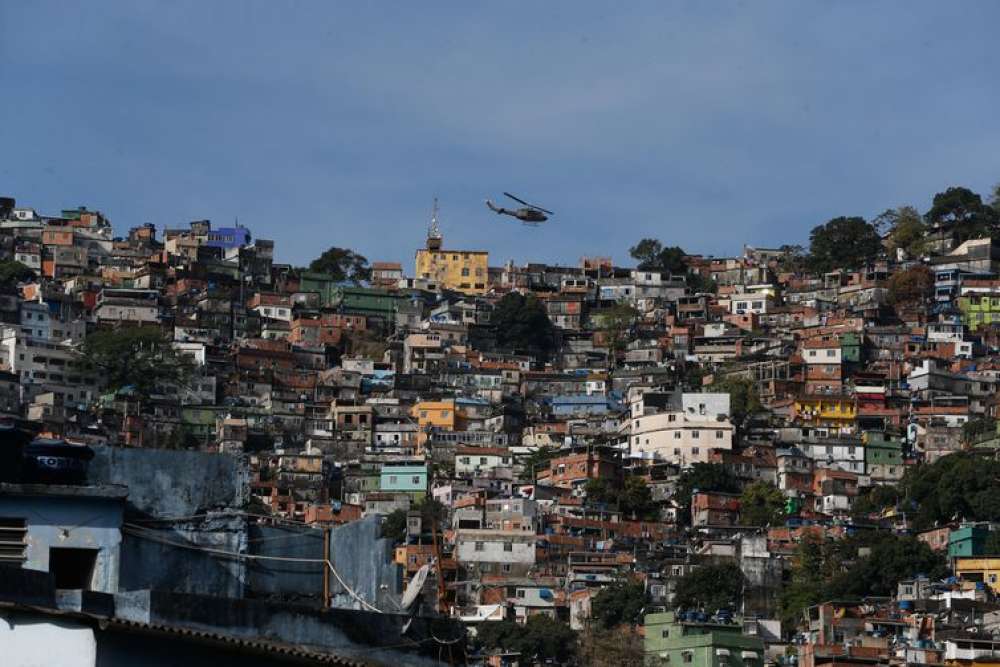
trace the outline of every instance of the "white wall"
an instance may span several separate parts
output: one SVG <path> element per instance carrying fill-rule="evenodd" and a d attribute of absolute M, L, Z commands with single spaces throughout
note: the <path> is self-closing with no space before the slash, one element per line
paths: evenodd
<path fill-rule="evenodd" d="M 3 656 L 0 663 L 10 667 L 93 667 L 96 663 L 96 640 L 92 628 L 65 621 L 59 621 L 9 612 L 0 612 L 0 648 Z"/>

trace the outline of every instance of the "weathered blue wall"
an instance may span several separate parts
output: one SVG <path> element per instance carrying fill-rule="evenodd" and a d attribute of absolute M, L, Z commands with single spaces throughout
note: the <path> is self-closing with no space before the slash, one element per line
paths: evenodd
<path fill-rule="evenodd" d="M 210 517 L 173 525 L 151 524 L 140 529 L 126 526 L 122 549 L 122 559 L 119 589 L 124 591 L 149 589 L 201 594 L 232 598 L 243 597 L 246 585 L 246 561 L 205 550 L 210 549 L 231 553 L 242 553 L 246 548 L 247 531 L 245 518 L 239 515 Z"/>
<path fill-rule="evenodd" d="M 212 509 L 243 508 L 249 499 L 249 472 L 245 461 L 229 455 L 202 452 L 104 447 L 94 447 L 95 457 L 90 463 L 87 480 L 92 484 L 123 484 L 129 487 L 128 504 L 135 512 L 156 517 L 186 517 Z"/>
<path fill-rule="evenodd" d="M 331 560 L 338 573 L 355 592 L 367 602 L 384 611 L 397 611 L 402 592 L 402 568 L 393 562 L 393 544 L 391 540 L 381 537 L 381 517 L 370 516 L 358 521 L 352 522 L 331 530 Z M 332 606 L 353 609 L 363 608 L 359 602 L 346 592 L 333 577 L 331 581 Z"/>
<path fill-rule="evenodd" d="M 323 578 L 324 564 L 252 559 L 247 562 L 248 588 L 248 597 L 290 601 L 318 606 L 322 606 Z M 250 554 L 276 557 L 321 560 L 324 554 L 323 544 L 324 534 L 321 529 L 304 526 L 279 527 L 251 525 L 249 529 L 248 549 Z"/>

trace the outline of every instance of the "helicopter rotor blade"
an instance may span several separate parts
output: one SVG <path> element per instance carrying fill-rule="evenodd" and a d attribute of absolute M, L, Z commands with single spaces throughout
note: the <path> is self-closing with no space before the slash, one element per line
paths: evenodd
<path fill-rule="evenodd" d="M 554 213 L 539 206 L 532 204 L 521 199 L 505 191 L 503 194 L 513 200 L 522 204 L 527 207 L 537 210 L 550 215 L 554 215 Z"/>

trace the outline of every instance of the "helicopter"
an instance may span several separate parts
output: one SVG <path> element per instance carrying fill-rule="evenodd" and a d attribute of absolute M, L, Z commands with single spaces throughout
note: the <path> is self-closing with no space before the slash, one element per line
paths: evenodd
<path fill-rule="evenodd" d="M 523 208 L 509 209 L 498 206 L 491 200 L 487 199 L 486 204 L 489 209 L 501 215 L 506 215 L 517 218 L 527 225 L 537 226 L 548 219 L 548 216 L 554 215 L 553 212 L 527 202 L 507 192 L 503 192 L 505 196 L 523 205 Z"/>

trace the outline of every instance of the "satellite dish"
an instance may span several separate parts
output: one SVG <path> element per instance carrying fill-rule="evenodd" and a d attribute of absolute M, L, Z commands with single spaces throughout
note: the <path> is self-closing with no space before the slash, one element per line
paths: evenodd
<path fill-rule="evenodd" d="M 430 571 L 430 564 L 428 563 L 421 567 L 410 581 L 407 586 L 402 597 L 401 606 L 403 610 L 407 610 L 414 602 L 422 589 Z"/>

